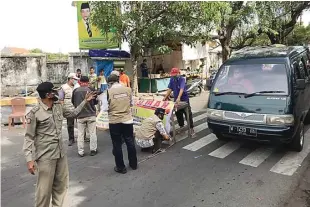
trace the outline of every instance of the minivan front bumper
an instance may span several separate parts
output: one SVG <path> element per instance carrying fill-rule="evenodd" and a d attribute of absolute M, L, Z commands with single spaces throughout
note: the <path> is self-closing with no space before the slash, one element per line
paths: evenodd
<path fill-rule="evenodd" d="M 228 137 L 245 139 L 249 139 L 267 142 L 265 141 L 271 142 L 275 141 L 278 142 L 289 143 L 293 139 L 294 133 L 294 126 L 273 126 L 263 125 L 251 123 L 233 122 L 226 121 L 220 120 L 222 121 L 209 119 L 207 120 L 208 126 L 209 128 L 212 133 L 217 134 L 223 135 Z M 258 135 L 254 136 L 246 136 L 237 134 L 233 134 L 229 132 L 229 127 L 231 126 L 244 127 L 249 128 L 256 129 Z"/>

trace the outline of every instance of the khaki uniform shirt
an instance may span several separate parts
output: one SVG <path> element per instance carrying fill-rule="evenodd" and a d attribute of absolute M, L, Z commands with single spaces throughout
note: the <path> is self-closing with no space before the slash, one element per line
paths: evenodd
<path fill-rule="evenodd" d="M 68 83 L 65 84 L 61 86 L 61 87 L 64 92 L 64 107 L 67 107 L 70 111 L 70 108 L 74 108 L 74 107 L 71 100 L 72 96 L 73 90 L 74 87 L 69 85 Z"/>
<path fill-rule="evenodd" d="M 154 138 L 154 135 L 158 129 L 156 127 L 157 123 L 162 123 L 158 116 L 156 115 L 154 115 L 148 118 L 143 120 L 142 123 L 142 124 L 138 129 L 136 133 L 136 138 L 141 139 L 149 139 Z"/>
<path fill-rule="evenodd" d="M 62 129 L 63 117 L 67 118 L 76 117 L 78 113 L 82 110 L 85 105 L 87 101 L 85 100 L 76 108 L 70 109 L 66 107 L 59 103 L 54 103 L 53 108 L 49 108 L 41 101 L 39 101 L 38 105 L 31 109 L 31 110 L 26 116 L 27 121 L 27 125 L 23 149 L 27 162 L 32 161 L 33 159 L 33 146 L 35 147 L 34 154 L 34 160 L 48 160 L 55 159 L 65 156 L 65 151 L 62 136 Z"/>
<path fill-rule="evenodd" d="M 122 86 L 122 85 L 118 83 L 114 83 L 108 91 L 107 97 L 108 101 L 108 111 L 109 123 L 112 124 L 120 123 L 124 123 L 128 122 L 128 124 L 129 124 L 133 123 L 133 119 L 131 111 L 132 93 L 130 88 Z"/>

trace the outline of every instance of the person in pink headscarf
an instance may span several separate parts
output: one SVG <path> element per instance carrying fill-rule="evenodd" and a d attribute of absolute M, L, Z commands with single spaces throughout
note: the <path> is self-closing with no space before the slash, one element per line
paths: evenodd
<path fill-rule="evenodd" d="M 254 92 L 254 89 L 253 84 L 249 80 L 245 78 L 243 73 L 238 69 L 234 69 L 232 77 L 228 80 L 228 86 L 233 88 L 238 87 L 238 88 L 242 88 L 242 90 L 246 90 L 241 92 L 252 93 Z"/>

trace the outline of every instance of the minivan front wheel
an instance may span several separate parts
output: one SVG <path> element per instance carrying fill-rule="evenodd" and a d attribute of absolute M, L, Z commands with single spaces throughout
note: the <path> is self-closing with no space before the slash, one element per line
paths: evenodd
<path fill-rule="evenodd" d="M 300 124 L 300 125 L 299 129 L 293 139 L 291 145 L 291 149 L 298 152 L 301 152 L 303 148 L 304 144 L 304 125 L 302 121 Z"/>
<path fill-rule="evenodd" d="M 219 140 L 224 141 L 228 141 L 231 139 L 227 137 L 226 137 L 219 133 L 215 133 L 216 136 Z"/>

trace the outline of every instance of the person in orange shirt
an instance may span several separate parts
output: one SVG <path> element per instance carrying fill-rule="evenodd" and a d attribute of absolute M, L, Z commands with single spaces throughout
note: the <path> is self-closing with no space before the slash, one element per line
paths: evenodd
<path fill-rule="evenodd" d="M 130 88 L 130 80 L 128 76 L 124 73 L 124 69 L 122 68 L 120 69 L 120 73 L 119 82 L 121 83 L 125 86 Z"/>

